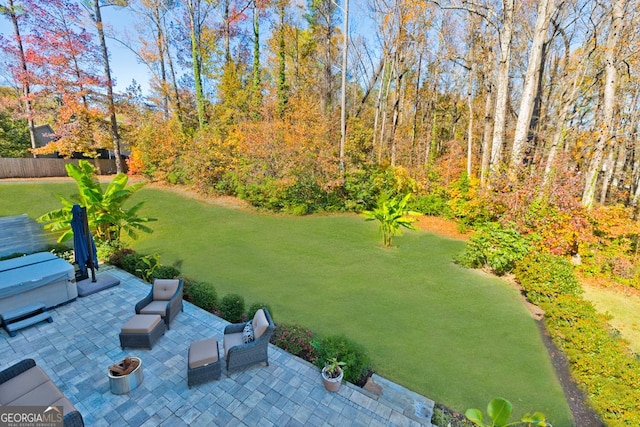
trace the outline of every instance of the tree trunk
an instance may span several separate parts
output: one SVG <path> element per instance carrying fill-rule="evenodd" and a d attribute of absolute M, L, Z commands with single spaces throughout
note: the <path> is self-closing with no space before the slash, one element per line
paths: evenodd
<path fill-rule="evenodd" d="M 421 83 L 422 65 L 423 53 L 424 52 L 420 51 L 418 61 L 418 68 L 416 74 L 415 96 L 414 105 L 413 118 L 411 139 L 410 156 L 409 164 L 412 168 L 414 165 L 414 152 L 416 149 L 417 130 L 419 105 L 420 105 L 420 87 Z M 415 157 L 417 158 L 417 152 Z"/>
<path fill-rule="evenodd" d="M 167 63 L 169 67 L 169 71 L 171 76 L 171 81 L 172 85 L 173 95 L 175 99 L 175 110 L 176 114 L 180 127 L 181 131 L 183 131 L 184 125 L 183 114 L 179 91 L 178 88 L 177 80 L 170 49 L 168 48 L 169 44 L 167 38 L 166 23 L 163 16 L 164 40 L 164 45 L 167 47 L 166 51 L 166 55 Z"/>
<path fill-rule="evenodd" d="M 159 3 L 154 3 L 153 15 L 154 23 L 156 26 L 156 46 L 158 50 L 158 59 L 160 67 L 160 79 L 163 111 L 165 120 L 168 118 L 169 112 L 169 97 L 167 79 L 165 61 L 164 57 L 165 55 L 164 37 L 160 12 Z"/>
<path fill-rule="evenodd" d="M 253 116 L 255 120 L 259 120 L 261 116 L 262 96 L 260 60 L 259 12 L 259 9 L 257 4 L 257 0 L 253 0 L 253 7 L 253 71 L 252 85 L 253 93 Z"/>
<path fill-rule="evenodd" d="M 27 64 L 18 21 L 13 0 L 8 0 L 8 12 L 12 21 L 17 44 L 21 70 L 22 70 L 22 74 L 20 81 L 22 88 L 22 93 L 25 111 L 27 119 L 32 150 L 37 148 L 35 136 L 35 126 L 30 95 L 30 87 Z M 34 152 L 33 157 L 38 157 Z"/>
<path fill-rule="evenodd" d="M 94 0 L 94 10 L 95 14 L 94 18 L 100 41 L 105 75 L 107 87 L 107 98 L 110 121 L 110 126 L 113 143 L 113 147 L 116 164 L 116 169 L 118 173 L 123 173 L 124 171 L 121 155 L 120 144 L 121 144 L 117 121 L 116 117 L 115 106 L 113 91 L 113 83 L 110 70 L 108 52 L 105 39 L 100 7 L 99 0 Z"/>
<path fill-rule="evenodd" d="M 517 168 L 522 165 L 525 146 L 528 140 L 531 121 L 541 68 L 544 59 L 543 54 L 543 50 L 546 40 L 551 17 L 555 12 L 555 0 L 541 0 L 538 4 L 538 10 L 531 50 L 529 56 L 521 102 L 516 125 L 514 139 L 511 153 L 510 168 L 513 172 Z"/>
<path fill-rule="evenodd" d="M 230 45 L 231 31 L 230 24 L 231 26 L 230 20 L 231 21 L 229 13 L 230 13 L 230 0 L 224 0 L 223 7 L 223 17 L 224 21 L 223 26 L 223 38 L 224 48 L 225 62 L 225 66 L 229 64 L 231 60 Z"/>
<path fill-rule="evenodd" d="M 375 107 L 373 128 L 372 145 L 372 160 L 376 159 L 375 152 L 377 144 L 378 127 L 381 105 L 383 90 L 385 79 L 387 64 L 386 56 L 383 54 L 382 59 L 383 68 L 382 66 L 382 81 L 378 90 L 378 95 L 376 101 Z M 381 148 L 378 152 L 377 161 L 379 165 L 381 158 Z"/>
<path fill-rule="evenodd" d="M 391 145 L 390 162 L 391 166 L 396 166 L 397 156 L 397 130 L 400 118 L 400 105 L 402 85 L 404 72 L 397 69 L 395 70 L 396 77 L 396 81 L 394 89 L 394 98 L 392 106 L 392 116 L 391 139 Z M 396 68 L 398 68 L 403 64 L 404 60 L 400 59 L 396 61 Z"/>
<path fill-rule="evenodd" d="M 467 134 L 467 176 L 470 177 L 472 176 L 472 160 L 473 138 L 474 115 L 473 102 L 473 89 L 475 66 L 471 61 L 469 71 L 469 81 L 468 96 L 467 98 L 469 114 Z"/>
<path fill-rule="evenodd" d="M 584 190 L 582 197 L 582 205 L 588 209 L 593 206 L 598 177 L 603 161 L 606 144 L 615 144 L 615 135 L 613 131 L 615 103 L 618 76 L 616 52 L 621 37 L 623 25 L 623 13 L 627 0 L 617 0 L 612 4 L 611 17 L 611 25 L 607 38 L 605 54 L 605 76 L 602 115 L 602 119 L 599 124 L 598 136 L 593 151 L 592 158 L 586 173 Z"/>
<path fill-rule="evenodd" d="M 509 94 L 509 76 L 511 57 L 511 49 L 514 21 L 514 0 L 503 0 L 503 11 L 502 30 L 500 34 L 500 52 L 496 85 L 496 103 L 491 156 L 490 161 L 490 171 L 496 172 L 499 165 L 502 161 L 502 152 L 506 130 L 508 98 Z"/>
<path fill-rule="evenodd" d="M 348 25 L 349 21 L 349 0 L 345 0 L 344 3 L 343 30 L 343 48 L 341 86 L 341 136 L 339 152 L 339 165 L 340 179 L 343 184 L 345 181 L 345 148 L 347 127 L 346 120 L 346 94 L 347 86 L 346 78 L 348 58 L 348 51 L 349 29 Z"/>
<path fill-rule="evenodd" d="M 386 59 L 383 54 L 379 63 L 373 74 L 372 78 L 370 79 L 368 84 L 358 106 L 355 116 L 359 117 L 365 105 L 368 98 L 376 84 L 381 75 L 384 71 L 385 59 Z"/>
<path fill-rule="evenodd" d="M 194 80 L 196 104 L 199 128 L 203 129 L 206 123 L 205 112 L 205 100 L 202 83 L 201 70 L 201 65 L 199 49 L 200 49 L 199 24 L 198 19 L 200 4 L 199 0 L 186 1 L 186 6 L 189 18 L 190 34 L 190 41 L 192 65 L 192 69 Z"/>
<path fill-rule="evenodd" d="M 286 79 L 285 43 L 284 31 L 285 13 L 285 2 L 281 0 L 279 4 L 279 15 L 280 25 L 278 39 L 278 70 L 277 93 L 278 102 L 277 105 L 277 114 L 280 119 L 284 118 L 285 111 L 288 100 L 287 96 Z"/>
<path fill-rule="evenodd" d="M 494 103 L 493 96 L 492 83 L 488 81 L 485 85 L 486 87 L 484 113 L 483 133 L 482 142 L 482 153 L 480 177 L 481 186 L 484 187 L 487 181 L 487 174 L 489 169 L 491 150 L 491 136 L 493 128 L 493 107 Z"/>

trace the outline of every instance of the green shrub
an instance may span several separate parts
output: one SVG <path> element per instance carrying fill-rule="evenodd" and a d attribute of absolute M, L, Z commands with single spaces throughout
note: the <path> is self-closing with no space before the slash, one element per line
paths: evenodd
<path fill-rule="evenodd" d="M 244 299 L 241 295 L 235 294 L 226 294 L 222 299 L 220 303 L 220 313 L 222 318 L 232 323 L 237 323 L 243 321 L 243 316 L 245 312 L 245 304 Z"/>
<path fill-rule="evenodd" d="M 313 339 L 313 335 L 312 331 L 302 326 L 293 324 L 278 324 L 271 338 L 270 342 L 280 348 L 292 354 L 310 362 L 315 362 L 317 355 L 316 350 L 311 343 Z"/>
<path fill-rule="evenodd" d="M 237 191 L 238 197 L 249 202 L 256 207 L 276 211 L 282 210 L 285 205 L 283 198 L 283 185 L 279 183 L 274 179 L 270 179 L 259 183 L 249 183 L 238 186 Z"/>
<path fill-rule="evenodd" d="M 201 282 L 185 279 L 184 284 L 184 291 L 186 299 L 206 311 L 213 312 L 218 308 L 218 300 L 217 293 L 213 285 L 205 282 Z"/>
<path fill-rule="evenodd" d="M 464 252 L 456 259 L 460 264 L 471 268 L 477 268 L 488 267 L 498 275 L 502 275 L 513 270 L 517 262 L 526 256 L 530 249 L 530 246 L 527 241 L 517 230 L 510 228 L 504 228 L 498 223 L 486 223 L 475 232 L 466 246 Z"/>
<path fill-rule="evenodd" d="M 409 207 L 411 210 L 419 212 L 425 215 L 434 216 L 446 216 L 448 209 L 446 200 L 443 196 L 432 194 L 417 197 L 409 203 Z"/>
<path fill-rule="evenodd" d="M 126 255 L 122 258 L 122 268 L 126 271 L 139 277 L 142 277 L 140 272 L 145 270 L 146 266 L 143 260 L 143 255 L 134 252 L 130 254 Z"/>
<path fill-rule="evenodd" d="M 377 204 L 378 200 L 382 194 L 387 194 L 390 198 L 395 197 L 401 198 L 410 193 L 416 193 L 418 190 L 418 186 L 415 180 L 409 176 L 405 169 L 398 167 L 385 167 L 377 165 L 366 165 L 359 169 L 350 171 L 347 173 L 344 185 L 345 209 L 361 211 L 373 209 Z"/>
<path fill-rule="evenodd" d="M 61 258 L 66 260 L 71 263 L 75 262 L 74 261 L 74 256 L 73 249 L 67 245 L 63 243 L 58 243 L 47 246 L 47 251 Z"/>
<path fill-rule="evenodd" d="M 533 252 L 525 257 L 517 266 L 514 271 L 515 276 L 517 281 L 522 285 L 529 300 L 535 303 L 539 303 L 542 301 L 552 301 L 558 294 L 571 295 L 582 295 L 582 289 L 580 284 L 577 279 L 570 263 L 562 257 L 540 252 Z"/>
<path fill-rule="evenodd" d="M 110 260 L 111 256 L 121 250 L 122 250 L 122 243 L 119 241 L 100 240 L 96 240 L 96 244 L 97 254 L 99 260 L 107 261 Z"/>
<path fill-rule="evenodd" d="M 273 313 L 271 308 L 268 304 L 259 302 L 252 304 L 247 311 L 247 317 L 248 319 L 252 319 L 256 312 L 260 309 L 264 307 L 266 307 L 270 314 L 273 316 Z"/>
<path fill-rule="evenodd" d="M 371 369 L 371 361 L 364 347 L 342 335 L 334 335 L 323 338 L 313 343 L 317 353 L 316 365 L 322 368 L 328 359 L 336 357 L 338 361 L 345 363 L 344 372 L 344 379 L 352 383 L 360 383 L 364 376 L 365 378 Z"/>
<path fill-rule="evenodd" d="M 608 325 L 608 317 L 598 313 L 591 303 L 580 297 L 581 289 L 569 263 L 560 257 L 537 253 L 526 257 L 515 270 L 516 278 L 521 284 L 530 299 L 539 305 L 545 312 L 545 323 L 555 343 L 568 358 L 573 376 L 581 388 L 588 391 L 590 403 L 598 413 L 606 425 L 635 426 L 640 424 L 640 408 L 637 403 L 640 399 L 640 361 L 629 352 L 626 342 Z"/>
<path fill-rule="evenodd" d="M 319 211 L 323 211 L 327 207 L 328 195 L 314 179 L 304 177 L 299 179 L 292 185 L 285 189 L 283 196 L 285 208 L 286 211 L 295 215 L 304 215 Z"/>
<path fill-rule="evenodd" d="M 136 253 L 133 249 L 129 248 L 121 248 L 112 253 L 109 257 L 107 262 L 115 267 L 123 269 L 128 271 L 124 265 L 124 260 L 126 256 Z"/>
<path fill-rule="evenodd" d="M 172 266 L 160 265 L 151 273 L 150 277 L 152 281 L 156 279 L 172 279 L 177 278 L 181 275 L 181 271 L 177 268 Z"/>

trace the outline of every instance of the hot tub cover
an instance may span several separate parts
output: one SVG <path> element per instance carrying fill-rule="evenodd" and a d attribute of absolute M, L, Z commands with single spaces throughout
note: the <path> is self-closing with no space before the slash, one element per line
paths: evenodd
<path fill-rule="evenodd" d="M 41 252 L 32 255 L 0 261 L 0 299 L 5 298 L 32 290 L 49 284 L 53 282 L 64 281 L 72 281 L 75 276 L 73 267 L 70 263 L 47 252 Z"/>

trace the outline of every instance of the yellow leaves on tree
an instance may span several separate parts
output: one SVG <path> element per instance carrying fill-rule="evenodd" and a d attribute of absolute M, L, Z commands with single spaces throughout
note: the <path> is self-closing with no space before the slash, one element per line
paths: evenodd
<path fill-rule="evenodd" d="M 233 135 L 238 145 L 238 152 L 252 168 L 246 174 L 258 179 L 269 178 L 291 182 L 303 173 L 306 177 L 311 177 L 320 183 L 327 184 L 338 176 L 337 144 L 331 144 L 327 138 L 328 125 L 311 100 L 293 99 L 290 103 L 295 105 L 283 121 L 269 120 L 242 123 Z"/>

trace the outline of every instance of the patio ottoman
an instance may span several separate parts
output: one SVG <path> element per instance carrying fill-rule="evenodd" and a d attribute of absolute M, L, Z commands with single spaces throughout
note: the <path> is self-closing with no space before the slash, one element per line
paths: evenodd
<path fill-rule="evenodd" d="M 221 366 L 218 349 L 218 344 L 216 338 L 212 338 L 194 342 L 190 345 L 188 353 L 188 387 L 210 381 L 219 379 L 221 375 Z"/>
<path fill-rule="evenodd" d="M 157 340 L 165 331 L 165 324 L 162 320 L 160 315 L 148 315 L 138 314 L 129 319 L 122 327 L 119 335 L 121 348 L 129 347 L 146 348 L 152 349 L 153 345 Z"/>

